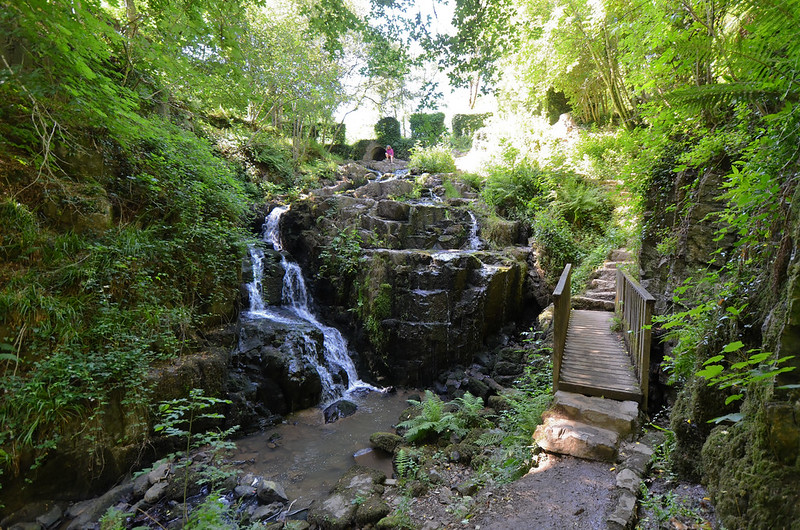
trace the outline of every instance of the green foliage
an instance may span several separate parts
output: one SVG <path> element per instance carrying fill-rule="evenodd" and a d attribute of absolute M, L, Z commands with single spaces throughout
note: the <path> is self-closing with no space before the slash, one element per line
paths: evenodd
<path fill-rule="evenodd" d="M 415 479 L 420 468 L 418 460 L 420 455 L 411 449 L 402 446 L 397 452 L 394 462 L 395 469 L 399 478 L 407 480 Z"/>
<path fill-rule="evenodd" d="M 105 513 L 101 518 L 99 522 L 100 524 L 100 530 L 125 530 L 127 518 L 131 515 L 117 508 L 112 506 Z"/>
<path fill-rule="evenodd" d="M 487 170 L 487 176 L 482 193 L 482 197 L 487 204 L 494 207 L 500 216 L 522 219 L 529 219 L 535 212 L 539 210 L 544 202 L 544 195 L 550 187 L 548 177 L 537 165 L 523 161 L 491 166 Z"/>
<path fill-rule="evenodd" d="M 603 233 L 611 220 L 613 207 L 606 192 L 598 185 L 574 175 L 567 175 L 560 183 L 556 190 L 556 199 L 553 204 L 553 209 L 577 230 L 591 230 Z"/>
<path fill-rule="evenodd" d="M 498 0 L 483 3 L 464 0 L 456 0 L 452 21 L 456 33 L 447 35 L 440 35 L 435 39 L 423 41 L 431 51 L 440 55 L 439 64 L 447 70 L 451 84 L 456 87 L 470 88 L 469 107 L 473 108 L 479 93 L 488 94 L 499 81 L 501 73 L 497 65 L 503 56 L 512 53 L 518 42 L 518 35 L 514 21 L 517 14 L 514 2 L 510 0 Z"/>
<path fill-rule="evenodd" d="M 708 524 L 701 515 L 695 509 L 691 507 L 689 499 L 685 498 L 681 499 L 673 490 L 658 494 L 652 493 L 643 482 L 640 488 L 641 504 L 646 513 L 652 512 L 655 519 L 655 523 L 660 527 L 684 520 L 691 521 L 697 525 Z M 649 517 L 645 517 L 642 522 L 646 523 L 650 522 Z"/>
<path fill-rule="evenodd" d="M 707 379 L 709 386 L 716 386 L 722 389 L 732 388 L 739 391 L 730 395 L 725 399 L 725 404 L 742 399 L 745 391 L 751 384 L 766 380 L 773 380 L 777 375 L 794 370 L 795 366 L 777 366 L 795 357 L 793 355 L 780 358 L 775 358 L 771 352 L 764 352 L 757 349 L 749 349 L 744 355 L 750 354 L 746 359 L 730 364 L 728 369 L 721 363 L 726 359 L 726 355 L 738 353 L 743 349 L 744 345 L 741 341 L 735 341 L 724 346 L 720 354 L 712 357 L 703 362 L 703 368 L 694 375 Z M 736 311 L 741 310 L 728 307 Z"/>
<path fill-rule="evenodd" d="M 418 113 L 412 114 L 409 118 L 409 123 L 411 130 L 411 139 L 423 147 L 431 147 L 439 144 L 442 140 L 446 132 L 444 122 L 445 114 L 437 111 L 437 113 Z"/>
<path fill-rule="evenodd" d="M 229 506 L 224 501 L 223 497 L 212 493 L 206 497 L 203 501 L 193 509 L 189 515 L 187 527 L 199 530 L 217 530 L 221 528 L 237 528 L 235 515 Z"/>
<path fill-rule="evenodd" d="M 480 114 L 455 114 L 452 119 L 453 138 L 470 137 L 479 129 L 484 126 L 485 122 L 492 116 L 492 113 L 484 113 Z"/>
<path fill-rule="evenodd" d="M 384 117 L 376 123 L 374 127 L 378 143 L 385 145 L 398 145 L 402 139 L 400 123 L 395 117 Z"/>
<path fill-rule="evenodd" d="M 455 172 L 456 168 L 454 160 L 449 148 L 443 145 L 436 145 L 428 147 L 419 147 L 412 149 L 411 155 L 409 160 L 408 167 L 419 172 L 438 173 L 444 173 Z"/>
<path fill-rule="evenodd" d="M 468 425 L 469 413 L 465 416 L 456 412 L 449 412 L 445 410 L 445 403 L 435 394 L 429 390 L 425 390 L 425 397 L 423 401 L 408 400 L 416 410 L 416 414 L 409 419 L 398 424 L 398 428 L 407 429 L 404 435 L 405 439 L 412 442 L 423 441 L 435 435 L 441 435 L 445 433 L 454 433 L 460 436 L 466 435 Z M 465 395 L 468 405 L 474 408 L 478 400 L 482 403 L 480 399 Z M 458 407 L 466 402 L 453 403 Z"/>
<path fill-rule="evenodd" d="M 186 501 L 190 474 L 188 470 L 193 461 L 189 456 L 190 450 L 202 447 L 207 447 L 212 456 L 210 464 L 204 466 L 200 474 L 199 483 L 213 486 L 231 474 L 222 468 L 224 453 L 236 447 L 233 443 L 224 441 L 237 430 L 238 426 L 222 431 L 210 430 L 196 434 L 195 423 L 201 420 L 224 420 L 224 414 L 213 411 L 221 405 L 232 404 L 230 400 L 205 396 L 203 389 L 190 389 L 189 397 L 176 399 L 160 403 L 158 409 L 159 422 L 154 427 L 155 433 L 162 433 L 167 436 L 185 440 L 184 451 L 176 456 L 183 456 L 183 464 L 186 470 L 184 481 L 184 504 Z M 206 513 L 204 508 L 197 508 L 201 518 L 214 515 L 213 506 L 207 506 L 211 511 Z"/>
<path fill-rule="evenodd" d="M 354 160 L 359 160 L 363 159 L 366 154 L 367 147 L 371 144 L 372 140 L 359 140 L 353 144 L 351 156 Z"/>
<path fill-rule="evenodd" d="M 1 255 L 4 260 L 15 260 L 34 251 L 33 246 L 36 240 L 39 229 L 39 224 L 34 214 L 23 204 L 19 203 L 8 197 L 4 197 L 0 203 L 0 223 L 5 228 L 0 235 L 0 243 Z"/>
<path fill-rule="evenodd" d="M 280 140 L 265 134 L 256 134 L 251 136 L 247 147 L 250 157 L 264 168 L 268 175 L 278 183 L 291 184 L 294 174 L 291 159 L 291 154 L 280 142 Z"/>
<path fill-rule="evenodd" d="M 549 215 L 543 212 L 534 219 L 533 226 L 533 236 L 536 243 L 542 250 L 541 259 L 541 265 L 546 274 L 547 281 L 554 285 L 566 264 L 571 263 L 575 264 L 580 263 L 584 254 L 580 246 L 576 243 L 574 235 L 566 221 L 558 216 Z"/>
<path fill-rule="evenodd" d="M 0 402 L 4 431 L 16 433 L 14 437 L 0 436 L 0 445 L 12 467 L 22 453 L 33 449 L 36 456 L 45 454 L 66 437 L 81 436 L 91 444 L 102 443 L 101 425 L 104 412 L 118 405 L 128 407 L 133 415 L 144 419 L 142 408 L 147 399 L 146 373 L 157 361 L 177 356 L 193 346 L 186 341 L 191 329 L 228 313 L 237 282 L 235 261 L 244 251 L 245 232 L 240 226 L 247 202 L 242 185 L 226 162 L 214 156 L 209 143 L 157 118 L 150 120 L 145 139 L 117 152 L 118 162 L 126 167 L 126 178 L 104 178 L 91 186 L 113 203 L 114 222 L 102 221 L 79 233 L 63 230 L 45 205 L 36 216 L 28 206 L 4 200 L 0 213 L 12 228 L 9 244 L 3 248 L 16 249 L 0 272 L 4 279 L 0 294 L 0 343 L 12 344 L 16 359 L 2 372 L 2 387 L 11 390 Z M 56 207 L 68 209 L 85 196 L 65 194 Z M 125 443 L 137 443 L 144 429 L 130 428 Z M 60 179 L 57 186 L 75 190 L 68 179 Z M 38 184 L 34 177 L 27 193 L 34 193 Z"/>
<path fill-rule="evenodd" d="M 357 227 L 347 227 L 339 230 L 334 227 L 335 233 L 328 243 L 324 246 L 319 256 L 322 263 L 320 267 L 320 273 L 328 277 L 333 281 L 341 286 L 352 279 L 358 271 L 359 261 L 362 255 L 362 240 Z"/>

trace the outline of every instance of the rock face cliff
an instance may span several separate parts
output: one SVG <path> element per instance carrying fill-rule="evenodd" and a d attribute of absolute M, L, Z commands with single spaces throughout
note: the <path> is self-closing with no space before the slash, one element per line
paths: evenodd
<path fill-rule="evenodd" d="M 800 237 L 800 209 L 789 207 L 759 252 L 774 257 L 767 260 L 757 255 L 747 261 L 753 270 L 733 273 L 722 269 L 725 261 L 733 258 L 737 234 L 720 236 L 721 223 L 712 214 L 724 209 L 722 173 L 709 172 L 703 175 L 682 174 L 676 179 L 670 170 L 654 173 L 646 198 L 640 264 L 643 283 L 657 298 L 656 314 L 687 310 L 701 290 L 712 293 L 726 282 L 752 278 L 735 291 L 742 298 L 738 303 L 747 302 L 746 313 L 737 327 L 732 326 L 724 310 L 729 301 L 721 298 L 718 303 L 721 314 L 712 318 L 710 329 L 693 353 L 697 360 L 692 372 L 698 371 L 703 361 L 719 353 L 726 343 L 741 339 L 747 346 L 774 353 L 776 358 L 797 354 L 800 343 L 800 254 L 796 250 Z M 727 394 L 700 377 L 692 376 L 676 385 L 678 391 L 671 413 L 671 428 L 677 437 L 672 461 L 676 471 L 703 482 L 711 495 L 723 523 L 730 528 L 792 528 L 800 518 L 800 397 L 796 388 L 800 380 L 800 362 L 796 356 L 784 365 L 797 367 L 793 371 L 782 374 L 776 380 L 747 385 L 743 401 L 725 405 Z M 685 303 L 673 304 L 673 296 L 688 277 L 704 277 L 708 272 L 719 273 L 718 282 L 694 283 L 693 290 L 681 295 Z M 735 411 L 739 402 L 741 419 L 734 423 L 709 421 Z M 798 204 L 800 193 L 786 185 L 787 192 L 794 195 L 791 204 Z M 667 343 L 665 348 L 668 355 L 673 344 Z"/>

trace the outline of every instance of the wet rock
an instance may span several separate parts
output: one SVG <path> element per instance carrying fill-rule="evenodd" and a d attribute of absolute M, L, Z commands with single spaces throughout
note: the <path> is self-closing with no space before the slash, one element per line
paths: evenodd
<path fill-rule="evenodd" d="M 428 491 L 429 487 L 426 483 L 418 480 L 414 480 L 408 484 L 408 488 L 409 492 L 412 497 L 419 497 L 425 495 Z"/>
<path fill-rule="evenodd" d="M 396 447 L 403 442 L 403 438 L 400 436 L 392 433 L 384 432 L 375 432 L 370 437 L 370 443 L 376 447 L 381 449 L 389 453 L 393 453 Z"/>
<path fill-rule="evenodd" d="M 628 528 L 634 518 L 635 512 L 636 496 L 631 492 L 623 490 L 617 503 L 617 506 L 607 519 L 610 528 Z"/>
<path fill-rule="evenodd" d="M 316 504 L 309 510 L 308 519 L 308 523 L 319 525 L 321 528 L 335 530 L 343 530 L 350 527 L 353 523 L 355 518 L 355 514 L 358 507 L 349 497 L 337 492 L 320 503 Z"/>
<path fill-rule="evenodd" d="M 162 462 L 160 464 L 147 474 L 148 484 L 153 485 L 163 480 L 167 477 L 170 472 L 171 468 L 171 462 Z"/>
<path fill-rule="evenodd" d="M 265 503 L 268 504 L 275 502 L 283 503 L 284 502 L 288 502 L 288 498 L 283 487 L 274 481 L 263 480 L 259 482 L 257 489 L 257 495 L 260 500 Z"/>
<path fill-rule="evenodd" d="M 408 221 L 410 210 L 410 206 L 406 203 L 395 201 L 383 200 L 378 202 L 376 209 L 377 215 L 382 218 L 397 221 Z"/>
<path fill-rule="evenodd" d="M 622 488 L 631 492 L 632 493 L 637 494 L 642 480 L 633 470 L 628 469 L 624 469 L 616 476 L 616 484 L 618 488 Z"/>
<path fill-rule="evenodd" d="M 118 503 L 124 496 L 132 494 L 133 488 L 132 483 L 128 482 L 112 489 L 99 497 L 78 503 L 70 507 L 67 514 L 74 519 L 71 522 L 67 527 L 67 530 L 78 530 L 90 523 L 97 522 L 107 510 L 112 506 Z"/>
<path fill-rule="evenodd" d="M 499 395 L 492 395 L 494 396 L 489 396 L 487 404 L 489 408 L 493 409 L 495 412 L 499 413 L 510 408 L 510 403 L 507 398 Z"/>
<path fill-rule="evenodd" d="M 351 415 L 355 413 L 357 409 L 357 405 L 351 401 L 342 399 L 337 401 L 325 408 L 323 412 L 325 423 L 332 423 L 340 419 Z"/>
<path fill-rule="evenodd" d="M 18 523 L 10 527 L 8 530 L 44 530 L 45 527 L 38 523 L 25 522 L 23 523 Z"/>
<path fill-rule="evenodd" d="M 489 386 L 481 380 L 474 377 L 468 378 L 467 389 L 473 396 L 479 397 L 485 400 L 488 397 L 490 390 Z"/>
<path fill-rule="evenodd" d="M 20 509 L 8 515 L 0 520 L 0 528 L 10 528 L 17 524 L 33 521 L 41 514 L 50 512 L 57 507 L 61 511 L 61 507 L 55 501 L 38 501 L 27 504 Z"/>
<path fill-rule="evenodd" d="M 169 487 L 169 483 L 165 481 L 161 481 L 163 482 L 158 482 L 150 487 L 145 493 L 143 497 L 144 502 L 150 504 L 154 504 L 160 500 L 165 494 Z"/>
<path fill-rule="evenodd" d="M 251 520 L 256 521 L 263 521 L 272 517 L 279 513 L 283 510 L 283 505 L 280 503 L 272 503 L 267 505 L 257 507 L 250 516 Z"/>
<path fill-rule="evenodd" d="M 133 495 L 138 498 L 143 497 L 148 488 L 151 486 L 149 479 L 149 474 L 145 473 L 134 478 L 132 482 L 133 488 Z"/>
<path fill-rule="evenodd" d="M 380 520 L 385 517 L 391 512 L 391 508 L 377 496 L 374 495 L 369 497 L 358 505 L 355 515 L 355 523 L 361 526 L 378 522 Z"/>
<path fill-rule="evenodd" d="M 63 516 L 63 511 L 60 506 L 54 505 L 51 509 L 36 518 L 36 523 L 40 524 L 42 527 L 47 528 L 53 527 Z"/>
<path fill-rule="evenodd" d="M 256 489 L 251 486 L 239 485 L 234 488 L 234 498 L 238 499 L 251 497 L 256 495 Z"/>
<path fill-rule="evenodd" d="M 475 494 L 478 490 L 478 485 L 471 481 L 467 481 L 456 485 L 455 489 L 460 495 L 465 496 L 471 496 Z"/>

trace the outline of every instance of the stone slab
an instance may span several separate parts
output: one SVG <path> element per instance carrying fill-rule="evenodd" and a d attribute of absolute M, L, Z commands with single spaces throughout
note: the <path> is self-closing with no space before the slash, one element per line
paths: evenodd
<path fill-rule="evenodd" d="M 605 429 L 615 431 L 623 438 L 636 430 L 639 411 L 637 402 L 631 401 L 619 401 L 587 396 L 571 392 L 559 391 L 555 393 L 552 409 L 554 414 Z"/>
<path fill-rule="evenodd" d="M 571 455 L 580 458 L 600 461 L 615 462 L 617 454 L 617 447 L 619 440 L 619 435 L 614 431 L 592 426 L 579 422 L 555 416 L 551 416 L 546 418 L 542 424 L 537 427 L 533 437 L 539 447 L 548 452 Z"/>

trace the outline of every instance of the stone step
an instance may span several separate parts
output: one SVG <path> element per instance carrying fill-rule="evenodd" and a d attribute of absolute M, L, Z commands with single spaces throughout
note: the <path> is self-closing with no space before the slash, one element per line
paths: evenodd
<path fill-rule="evenodd" d="M 622 249 L 618 249 L 612 251 L 609 256 L 609 261 L 616 262 L 629 262 L 633 261 L 633 256 L 628 250 Z"/>
<path fill-rule="evenodd" d="M 634 432 L 637 427 L 639 412 L 637 403 L 633 401 L 620 401 L 587 396 L 571 392 L 559 391 L 555 393 L 553 405 L 546 415 L 558 415 L 564 418 L 590 424 L 594 426 L 614 431 L 624 437 Z"/>
<path fill-rule="evenodd" d="M 586 459 L 611 462 L 615 462 L 617 456 L 619 436 L 616 432 L 558 416 L 554 415 L 545 418 L 542 424 L 537 427 L 533 436 L 537 444 L 546 452 L 564 454 Z"/>
<path fill-rule="evenodd" d="M 616 291 L 616 280 L 609 280 L 597 278 L 592 280 L 589 284 L 589 289 L 596 289 Z"/>
<path fill-rule="evenodd" d="M 575 309 L 589 310 L 604 311 L 614 311 L 614 303 L 613 301 L 591 298 L 583 296 L 576 296 L 572 298 L 572 308 Z"/>
<path fill-rule="evenodd" d="M 598 290 L 589 290 L 584 293 L 584 297 L 593 299 L 614 301 L 616 296 L 616 291 Z"/>

